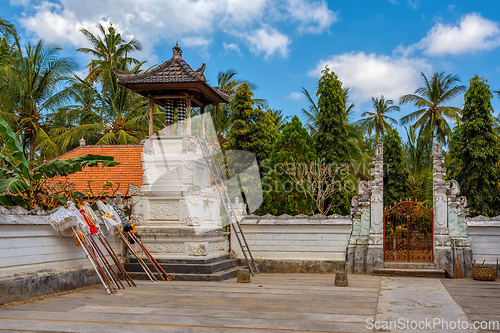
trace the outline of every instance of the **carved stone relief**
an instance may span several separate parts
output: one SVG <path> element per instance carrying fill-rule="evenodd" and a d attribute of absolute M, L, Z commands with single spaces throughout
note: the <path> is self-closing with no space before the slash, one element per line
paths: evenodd
<path fill-rule="evenodd" d="M 157 253 L 182 253 L 184 252 L 184 248 L 183 244 L 176 244 L 156 243 L 150 243 L 152 244 L 147 244 L 147 248 L 148 248 L 150 252 Z"/>
<path fill-rule="evenodd" d="M 196 153 L 197 147 L 198 147 L 198 143 L 196 138 L 192 136 L 187 136 L 183 138 L 182 143 L 182 152 L 183 154 L 190 153 Z"/>
<path fill-rule="evenodd" d="M 200 243 L 189 243 L 189 255 L 192 256 L 206 256 L 208 253 L 208 244 L 207 242 L 204 242 Z"/>
<path fill-rule="evenodd" d="M 138 226 L 142 225 L 144 222 L 143 217 L 140 215 L 130 215 L 130 222 Z"/>
<path fill-rule="evenodd" d="M 174 219 L 178 217 L 178 211 L 179 207 L 177 202 L 165 202 L 159 203 L 153 202 L 150 206 L 150 215 L 151 219 L 161 220 L 168 219 Z"/>
<path fill-rule="evenodd" d="M 201 193 L 201 187 L 198 185 L 193 185 L 188 188 L 186 192 L 186 197 L 187 201 L 193 205 L 197 205 L 200 203 Z"/>
<path fill-rule="evenodd" d="M 190 216 L 186 217 L 184 222 L 189 226 L 199 226 L 201 223 L 201 218 L 197 216 Z"/>

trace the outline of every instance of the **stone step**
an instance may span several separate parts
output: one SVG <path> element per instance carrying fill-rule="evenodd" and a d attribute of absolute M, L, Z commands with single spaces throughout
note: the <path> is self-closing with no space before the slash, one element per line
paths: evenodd
<path fill-rule="evenodd" d="M 198 274 L 176 273 L 167 273 L 173 281 L 209 281 L 218 282 L 234 278 L 237 278 L 238 270 L 248 268 L 244 266 L 237 266 L 218 272 L 210 274 Z M 149 280 L 149 278 L 145 272 L 141 271 L 142 272 L 128 272 L 132 279 L 139 280 Z M 154 273 L 157 279 L 161 280 L 157 273 Z"/>
<path fill-rule="evenodd" d="M 230 259 L 230 255 L 228 253 L 227 255 L 223 255 L 215 257 L 208 258 L 184 259 L 163 259 L 155 258 L 158 263 L 184 264 L 206 264 L 216 262 L 218 261 Z M 132 258 L 131 257 L 130 262 L 137 262 L 136 258 Z"/>
<path fill-rule="evenodd" d="M 413 262 L 384 262 L 383 268 L 402 269 L 436 269 L 436 265 L 433 263 Z"/>
<path fill-rule="evenodd" d="M 409 269 L 387 268 L 380 268 L 374 270 L 374 276 L 387 276 L 410 277 L 415 277 L 436 278 L 445 278 L 445 271 L 437 269 Z"/>
<path fill-rule="evenodd" d="M 170 273 L 197 274 L 211 274 L 226 270 L 238 266 L 238 259 L 224 259 L 216 262 L 204 263 L 167 263 L 159 261 L 159 263 L 166 273 L 170 275 Z M 129 263 L 125 264 L 125 268 L 127 272 L 143 272 L 141 265 L 135 260 Z M 154 266 L 146 260 L 146 262 L 151 271 L 155 271 Z"/>

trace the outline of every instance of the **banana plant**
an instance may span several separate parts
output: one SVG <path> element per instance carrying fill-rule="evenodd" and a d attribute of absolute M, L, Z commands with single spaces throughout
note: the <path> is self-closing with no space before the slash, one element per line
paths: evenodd
<path fill-rule="evenodd" d="M 63 204 L 67 200 L 83 196 L 81 192 L 66 190 L 64 194 L 54 190 L 53 182 L 72 174 L 82 170 L 85 167 L 105 166 L 110 167 L 120 163 L 115 162 L 113 157 L 107 156 L 89 154 L 82 156 L 68 159 L 63 161 L 59 160 L 45 161 L 40 165 L 33 168 L 33 162 L 28 162 L 28 159 L 18 139 L 13 131 L 4 119 L 0 117 L 0 135 L 3 139 L 4 146 L 3 153 L 0 153 L 0 157 L 3 161 L 3 165 L 0 169 L 0 205 L 5 206 L 20 206 L 29 210 L 37 208 L 50 209 Z"/>

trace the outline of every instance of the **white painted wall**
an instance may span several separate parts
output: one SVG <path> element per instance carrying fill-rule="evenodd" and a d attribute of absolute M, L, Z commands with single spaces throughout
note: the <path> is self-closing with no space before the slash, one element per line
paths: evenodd
<path fill-rule="evenodd" d="M 43 216 L 17 215 L 0 215 L 0 279 L 21 279 L 30 277 L 51 275 L 72 270 L 92 267 L 81 247 L 77 247 L 75 238 L 59 236 Z M 106 236 L 117 254 L 121 255 L 122 247 L 118 238 Z"/>
<path fill-rule="evenodd" d="M 477 264 L 481 264 L 485 259 L 487 264 L 496 265 L 497 257 L 500 261 L 500 217 L 488 218 L 482 216 L 478 216 L 467 220 L 469 238 L 471 245 L 473 255 L 473 259 L 475 259 Z"/>
<path fill-rule="evenodd" d="M 250 249 L 255 259 L 286 260 L 325 260 L 344 261 L 349 237 L 352 227 L 352 221 L 350 216 L 337 216 L 327 217 L 289 216 L 285 215 L 277 217 L 271 216 L 260 217 L 253 215 L 243 219 L 240 223 Z M 231 232 L 231 247 L 237 258 L 243 258 L 243 254 L 233 232 Z"/>

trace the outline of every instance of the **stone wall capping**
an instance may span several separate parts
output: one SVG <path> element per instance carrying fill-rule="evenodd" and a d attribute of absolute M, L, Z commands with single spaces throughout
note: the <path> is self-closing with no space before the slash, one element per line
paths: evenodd
<path fill-rule="evenodd" d="M 0 215 L 17 215 L 15 216 L 24 215 L 31 215 L 44 216 L 49 215 L 49 212 L 44 210 L 40 208 L 36 208 L 36 209 L 29 211 L 19 206 L 12 206 L 10 207 L 0 206 Z"/>
<path fill-rule="evenodd" d="M 352 225 L 352 219 L 350 215 L 346 216 L 335 215 L 327 216 L 320 215 L 308 216 L 304 215 L 292 216 L 286 214 L 279 216 L 268 215 L 263 216 L 251 215 L 243 218 L 240 222 L 240 224 L 253 225 Z"/>
<path fill-rule="evenodd" d="M 320 214 L 310 215 L 301 214 L 292 216 L 293 215 L 284 214 L 277 216 L 269 214 L 267 214 L 263 216 L 259 216 L 254 214 L 249 215 L 244 218 L 255 219 L 279 219 L 283 220 L 296 219 L 313 219 L 317 220 L 340 219 L 350 219 L 352 215 L 346 215 L 344 216 L 336 214 L 330 215 L 325 216 Z"/>
<path fill-rule="evenodd" d="M 0 215 L 0 225 L 51 225 L 44 216 L 28 215 L 1 214 Z"/>
<path fill-rule="evenodd" d="M 27 215 L 43 216 L 47 216 L 51 213 L 48 211 L 46 211 L 41 208 L 36 208 L 36 209 L 29 211 Z"/>
<path fill-rule="evenodd" d="M 483 219 L 477 219 L 477 217 L 473 218 L 471 218 L 466 220 L 468 228 L 469 227 L 500 227 L 500 217 L 496 217 L 492 218 L 483 217 Z"/>
<path fill-rule="evenodd" d="M 469 217 L 467 219 L 468 223 L 470 221 L 500 221 L 500 215 L 495 217 L 488 217 L 481 215 L 474 217 L 473 218 Z"/>

